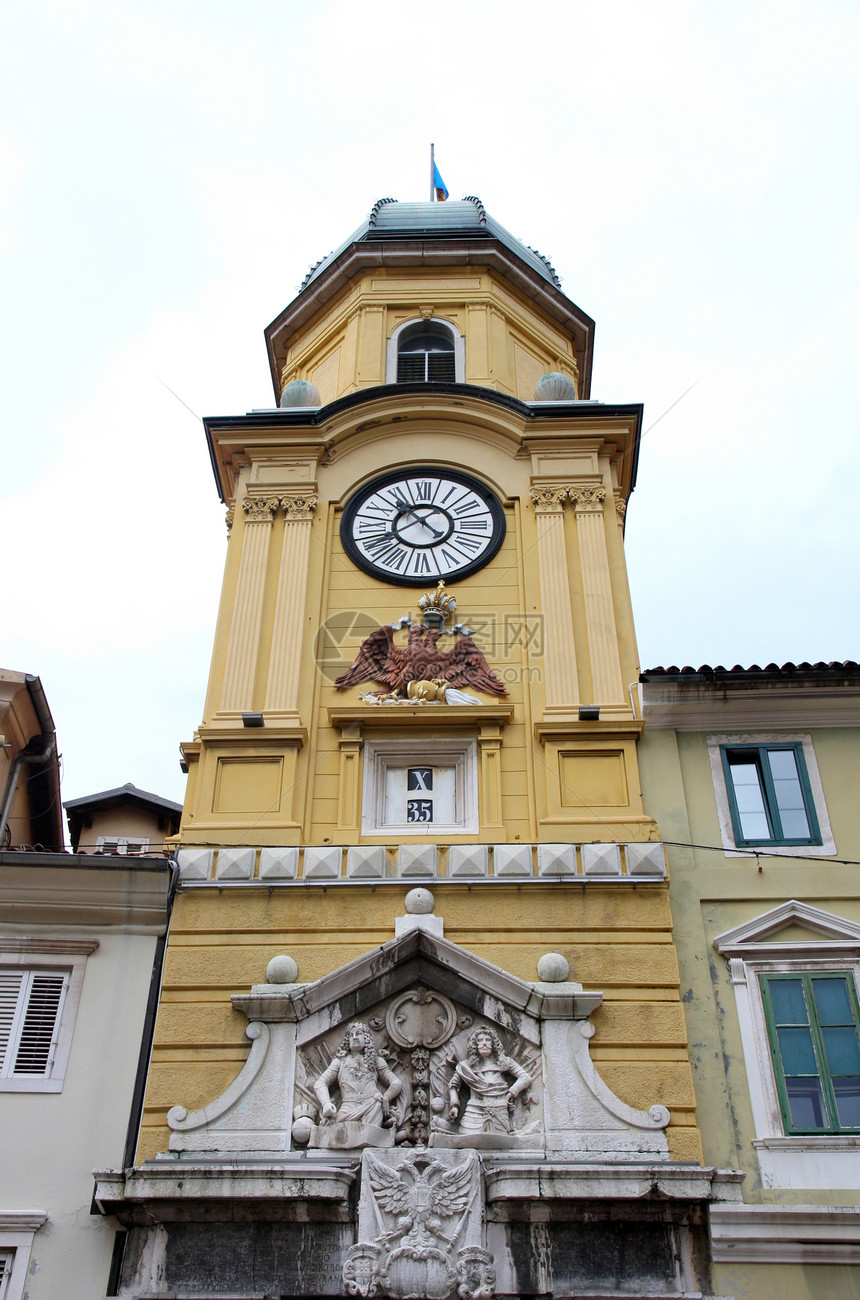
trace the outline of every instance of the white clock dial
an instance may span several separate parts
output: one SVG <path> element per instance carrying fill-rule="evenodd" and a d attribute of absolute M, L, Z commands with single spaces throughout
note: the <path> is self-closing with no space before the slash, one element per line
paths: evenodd
<path fill-rule="evenodd" d="M 407 586 L 469 575 L 491 559 L 504 538 L 504 511 L 493 494 L 476 480 L 456 472 L 432 468 L 386 474 L 359 491 L 346 508 L 340 532 L 346 551 L 358 566 L 377 577 Z"/>

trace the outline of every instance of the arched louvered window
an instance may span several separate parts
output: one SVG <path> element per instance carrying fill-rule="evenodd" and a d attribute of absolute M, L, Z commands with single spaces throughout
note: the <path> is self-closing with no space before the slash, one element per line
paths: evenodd
<path fill-rule="evenodd" d="M 397 383 L 420 382 L 455 382 L 455 357 L 454 340 L 449 329 L 435 322 L 422 322 L 403 332 L 398 341 L 397 360 Z"/>

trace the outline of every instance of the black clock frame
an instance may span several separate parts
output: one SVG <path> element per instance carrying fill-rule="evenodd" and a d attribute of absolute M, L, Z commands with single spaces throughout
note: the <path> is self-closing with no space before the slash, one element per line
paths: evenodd
<path fill-rule="evenodd" d="M 340 535 L 343 547 L 352 562 L 362 571 L 379 580 L 401 586 L 421 586 L 426 588 L 441 578 L 445 581 L 458 581 L 470 576 L 485 566 L 497 553 L 506 535 L 506 521 L 503 507 L 493 492 L 477 479 L 441 465 L 418 465 L 406 467 L 377 476 L 357 491 L 347 503 L 341 520 Z M 378 567 L 359 550 L 352 536 L 352 525 L 356 515 L 366 500 L 376 492 L 405 478 L 413 478 L 424 474 L 445 478 L 469 488 L 487 505 L 494 523 L 489 544 L 477 558 L 448 575 L 401 576 Z"/>

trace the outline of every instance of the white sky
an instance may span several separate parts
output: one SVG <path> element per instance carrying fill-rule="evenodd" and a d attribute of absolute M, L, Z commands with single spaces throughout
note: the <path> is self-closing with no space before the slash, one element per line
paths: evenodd
<path fill-rule="evenodd" d="M 500 223 L 551 258 L 571 298 L 597 320 L 593 397 L 646 403 L 639 481 L 628 511 L 627 547 L 642 666 L 860 658 L 856 593 L 858 445 L 852 382 L 858 347 L 858 163 L 860 8 L 855 0 L 569 0 L 565 3 L 462 0 L 364 5 L 338 0 L 6 0 L 0 33 L 0 255 L 2 266 L 3 667 L 41 675 L 64 756 L 64 800 L 127 782 L 182 800 L 177 748 L 200 720 L 227 534 L 200 425 L 168 389 L 199 415 L 235 414 L 274 404 L 261 330 L 293 297 L 308 266 L 345 239 L 378 197 L 426 198 L 429 140 L 453 199 L 476 193 Z"/>

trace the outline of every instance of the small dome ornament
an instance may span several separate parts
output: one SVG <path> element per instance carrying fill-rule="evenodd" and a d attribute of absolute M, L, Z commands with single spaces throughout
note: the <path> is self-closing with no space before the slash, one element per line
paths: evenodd
<path fill-rule="evenodd" d="M 298 974 L 298 966 L 294 959 L 288 955 L 282 954 L 270 959 L 266 969 L 267 982 L 271 984 L 290 984 L 296 982 Z"/>
<path fill-rule="evenodd" d="M 569 963 L 563 955 L 555 952 L 549 952 L 544 954 L 538 959 L 537 968 L 539 979 L 543 982 L 555 983 L 567 981 L 570 973 Z"/>
<path fill-rule="evenodd" d="M 405 905 L 407 913 L 411 915 L 428 915 L 432 913 L 435 905 L 435 897 L 430 890 L 418 887 L 409 891 L 405 898 Z"/>
<path fill-rule="evenodd" d="M 279 405 L 283 408 L 317 407 L 323 405 L 318 388 L 312 383 L 306 380 L 296 379 L 286 384 L 282 392 Z"/>
<path fill-rule="evenodd" d="M 577 400 L 577 394 L 575 386 L 571 378 L 561 372 L 548 372 L 539 379 L 535 388 L 534 401 L 544 402 L 571 401 Z"/>

